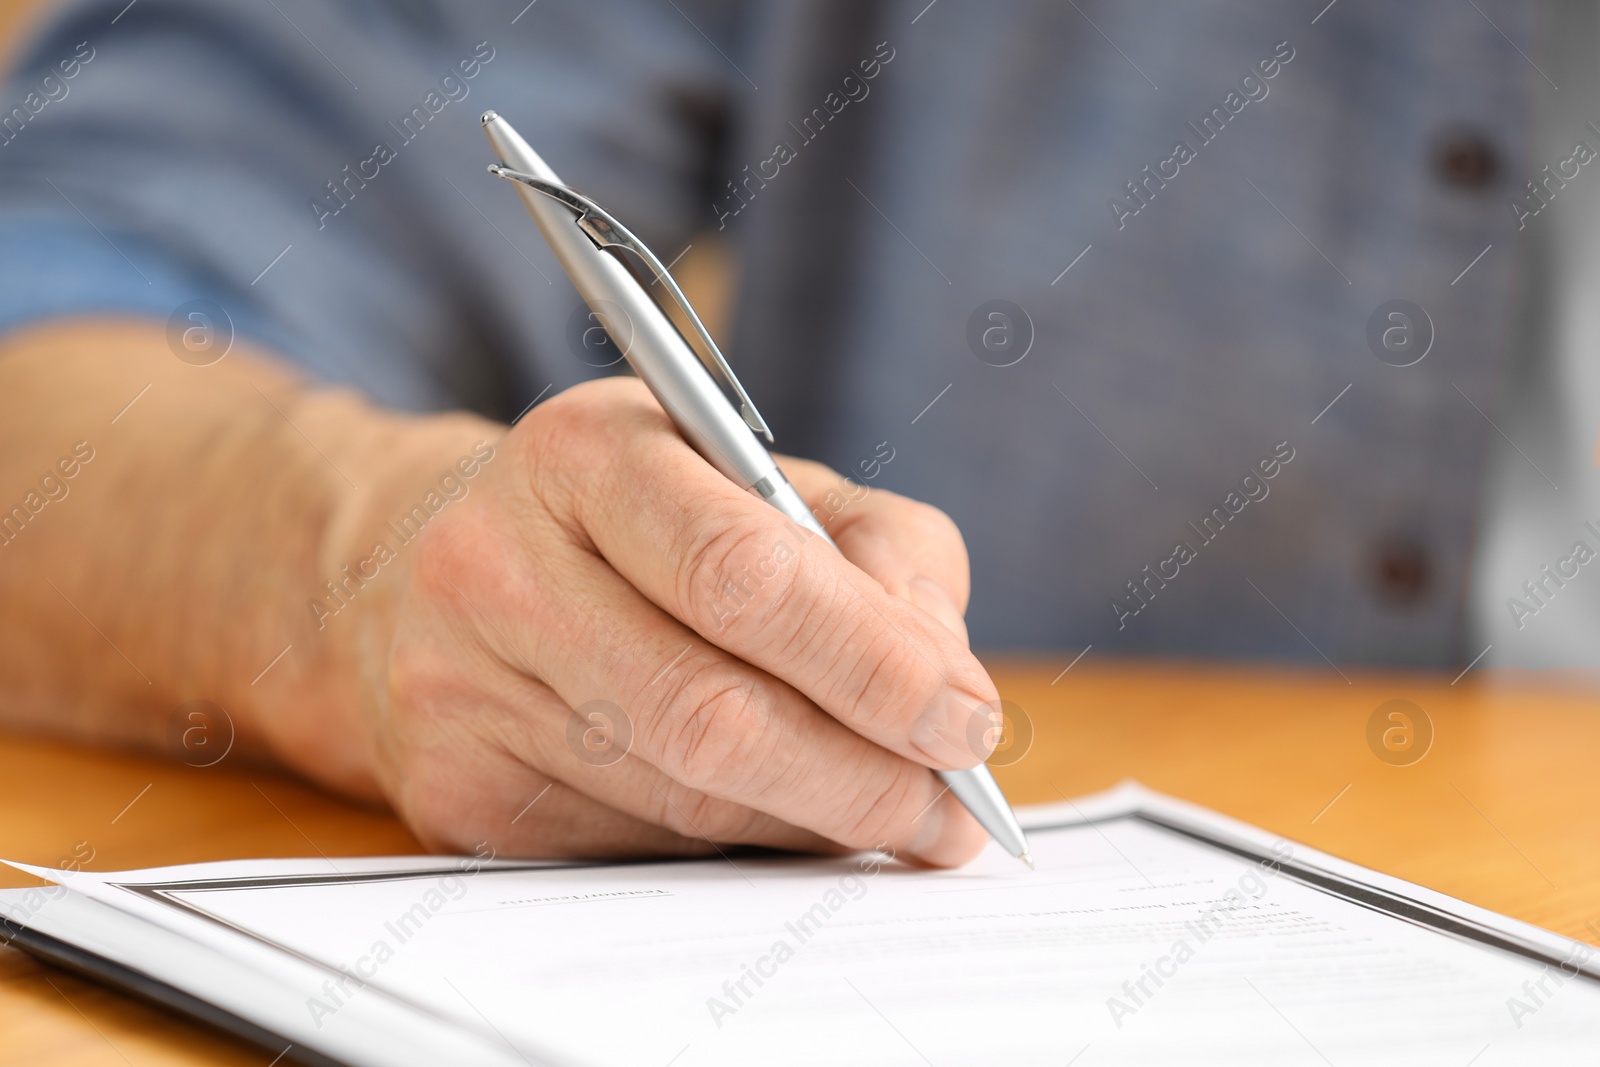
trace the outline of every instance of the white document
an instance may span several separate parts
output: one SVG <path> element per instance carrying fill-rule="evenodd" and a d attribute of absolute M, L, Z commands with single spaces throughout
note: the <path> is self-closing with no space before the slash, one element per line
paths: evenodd
<path fill-rule="evenodd" d="M 103 874 L 26 868 L 67 888 L 0 893 L 0 912 L 22 927 L 213 1005 L 287 1044 L 348 1064 L 549 1064 L 695 1067 L 716 1064 L 1052 1065 L 1281 1063 L 1494 1065 L 1575 1062 L 1593 1053 L 1600 1036 L 1600 979 L 1595 950 L 1130 785 L 1104 795 L 1023 812 L 1038 870 L 1031 873 L 995 848 L 959 871 L 914 871 L 877 854 L 837 860 L 742 857 L 711 861 L 571 866 L 435 859 L 258 861 Z"/>

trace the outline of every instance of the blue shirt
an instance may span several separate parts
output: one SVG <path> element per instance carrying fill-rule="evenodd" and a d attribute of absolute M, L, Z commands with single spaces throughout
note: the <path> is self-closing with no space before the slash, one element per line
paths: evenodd
<path fill-rule="evenodd" d="M 707 230 L 732 243 L 740 266 L 730 357 L 785 449 L 946 509 L 964 529 L 973 560 L 972 634 L 976 648 L 1275 658 L 1337 664 L 1465 665 L 1481 648 L 1468 605 L 1497 386 L 1506 373 L 1524 219 L 1512 206 L 1540 172 L 1529 143 L 1534 104 L 1554 92 L 1533 64 L 1534 6 L 1503 0 L 1301 4 L 1208 0 L 1163 5 L 895 0 L 803 3 L 573 0 L 481 4 L 307 0 L 76 0 L 63 6 L 20 57 L 7 84 L 0 161 L 0 326 L 65 314 L 129 311 L 165 320 L 197 299 L 220 305 L 234 328 L 315 372 L 405 410 L 464 406 L 509 419 L 536 397 L 600 373 L 579 343 L 583 308 L 510 190 L 483 172 L 491 158 L 476 117 L 498 109 L 568 181 L 597 198 L 670 261 Z"/>

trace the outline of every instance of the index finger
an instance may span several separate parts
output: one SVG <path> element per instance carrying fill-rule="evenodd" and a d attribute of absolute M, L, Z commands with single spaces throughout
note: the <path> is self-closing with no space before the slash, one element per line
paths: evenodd
<path fill-rule="evenodd" d="M 993 747 L 999 696 L 983 667 L 955 634 L 915 606 L 891 594 L 832 547 L 722 476 L 684 443 L 653 399 L 636 383 L 618 382 L 619 389 L 589 392 L 584 403 L 599 409 L 575 413 L 569 432 L 599 435 L 585 486 L 570 497 L 584 530 L 612 566 L 653 602 L 728 652 L 791 685 L 841 722 L 884 747 L 936 769 L 967 769 L 981 762 Z"/>

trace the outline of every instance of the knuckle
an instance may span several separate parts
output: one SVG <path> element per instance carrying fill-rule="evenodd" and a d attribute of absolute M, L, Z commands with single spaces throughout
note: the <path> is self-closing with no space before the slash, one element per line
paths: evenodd
<path fill-rule="evenodd" d="M 417 539 L 411 574 L 411 585 L 416 591 L 433 596 L 442 596 L 452 591 L 452 583 L 459 583 L 473 566 L 473 561 L 486 558 L 488 531 L 478 524 L 447 511 L 422 529 Z"/>
<path fill-rule="evenodd" d="M 747 631 L 758 631 L 787 608 L 795 591 L 794 570 L 799 551 L 788 536 L 768 525 L 751 521 L 727 505 L 717 504 L 705 508 L 684 529 L 674 555 L 678 562 L 675 585 L 678 603 L 690 605 L 696 627 L 724 631 L 736 625 Z"/>
<path fill-rule="evenodd" d="M 584 498 L 584 491 L 603 475 L 615 456 L 614 442 L 622 423 L 644 417 L 658 422 L 665 418 L 640 381 L 628 378 L 608 378 L 579 383 L 540 403 L 511 429 L 508 439 L 517 444 L 527 465 L 529 482 L 538 498 L 566 501 L 563 514 L 576 514 L 575 506 Z"/>
<path fill-rule="evenodd" d="M 437 653 L 432 642 L 414 639 L 402 634 L 391 651 L 388 664 L 387 681 L 390 704 L 397 716 L 412 718 L 434 714 L 458 700 L 462 694 L 459 670 L 453 669 L 447 658 Z"/>
<path fill-rule="evenodd" d="M 646 812 L 651 821 L 677 834 L 687 837 L 702 837 L 703 831 L 699 828 L 705 820 L 707 797 L 674 781 L 654 786 L 655 800 L 652 811 Z"/>
<path fill-rule="evenodd" d="M 900 589 L 903 582 L 916 573 L 928 577 L 946 587 L 958 604 L 964 604 L 968 586 L 969 559 L 963 536 L 952 518 L 935 506 L 879 489 L 874 491 L 863 508 L 839 518 L 835 532 L 841 543 L 854 546 L 854 555 L 865 557 L 864 567 L 893 591 Z"/>
<path fill-rule="evenodd" d="M 575 482 L 583 476 L 572 469 L 591 453 L 590 438 L 604 414 L 593 391 L 581 385 L 561 392 L 541 403 L 510 431 L 509 438 L 519 444 L 521 453 L 527 464 L 527 475 L 534 492 L 541 497 L 569 498 Z"/>
<path fill-rule="evenodd" d="M 760 817 L 754 811 L 683 786 L 662 794 L 658 822 L 682 836 L 728 842 L 744 841 L 750 837 Z"/>
<path fill-rule="evenodd" d="M 523 646 L 512 646 L 489 618 L 509 612 L 523 618 L 543 619 L 553 616 L 556 594 L 548 576 L 539 569 L 506 564 L 520 555 L 515 537 L 502 523 L 486 521 L 476 512 L 465 510 L 453 516 L 448 510 L 436 517 L 417 539 L 409 572 L 405 614 L 418 631 L 414 645 L 426 646 L 430 635 L 423 623 L 431 624 L 435 644 L 440 634 L 448 631 L 463 639 L 476 634 L 476 645 L 507 661 L 522 662 L 523 653 L 542 656 L 545 630 L 538 627 Z M 458 663 L 451 673 L 462 674 Z"/>
<path fill-rule="evenodd" d="M 949 550 L 957 551 L 964 561 L 966 553 L 964 539 L 955 521 L 944 511 L 936 506 L 915 500 L 912 512 L 915 524 L 922 536 L 942 544 Z"/>
<path fill-rule="evenodd" d="M 908 696 L 926 693 L 929 700 L 937 687 L 929 683 L 929 666 L 919 655 L 908 654 L 898 634 L 886 636 L 881 625 L 872 625 L 872 620 L 864 620 L 857 628 L 837 643 L 837 647 L 856 650 L 856 655 L 847 662 L 841 658 L 830 675 L 833 685 L 828 704 L 839 708 L 845 720 L 877 733 L 895 733 L 906 728 L 920 703 Z"/>
<path fill-rule="evenodd" d="M 941 509 L 933 505 L 907 498 L 899 498 L 900 508 L 896 520 L 908 544 L 916 546 L 915 554 L 925 567 L 931 568 L 935 572 L 951 572 L 950 576 L 960 576 L 964 587 L 968 564 L 968 556 L 963 535 L 954 520 Z"/>
<path fill-rule="evenodd" d="M 714 663 L 684 672 L 684 678 L 668 691 L 644 732 L 659 767 L 677 781 L 695 790 L 725 792 L 742 787 L 750 776 L 754 756 L 771 714 L 769 701 L 754 679 L 740 676 L 721 663 Z"/>
<path fill-rule="evenodd" d="M 460 753 L 481 753 L 499 715 L 499 706 L 469 679 L 475 672 L 462 670 L 460 656 L 440 650 L 429 651 L 426 644 L 411 643 L 392 652 L 384 685 L 382 712 L 388 723 L 376 754 L 379 778 L 391 778 L 403 783 L 408 796 L 420 792 L 435 799 L 457 795 L 461 782 L 438 778 L 458 774 Z"/>
<path fill-rule="evenodd" d="M 523 421 L 540 432 L 585 431 L 614 420 L 617 413 L 628 408 L 644 394 L 642 383 L 630 378 L 603 378 L 580 383 L 564 390 L 537 405 Z"/>
<path fill-rule="evenodd" d="M 887 840 L 898 840 L 912 833 L 912 822 L 918 815 L 918 802 L 926 791 L 925 770 L 908 764 L 901 767 L 888 777 L 856 776 L 862 784 L 850 798 L 839 832 L 841 843 L 860 848 L 872 847 Z"/>
<path fill-rule="evenodd" d="M 546 506 L 543 498 L 501 493 L 496 485 L 487 492 L 474 492 L 431 513 L 423 503 L 397 521 L 401 530 L 419 529 L 390 556 L 401 561 L 392 565 L 403 574 L 404 585 L 397 611 L 416 630 L 418 643 L 451 638 L 532 673 L 570 637 L 571 628 L 560 625 L 571 616 L 570 564 L 585 547 L 566 519 Z M 371 574 L 359 570 L 357 576 L 371 580 Z"/>

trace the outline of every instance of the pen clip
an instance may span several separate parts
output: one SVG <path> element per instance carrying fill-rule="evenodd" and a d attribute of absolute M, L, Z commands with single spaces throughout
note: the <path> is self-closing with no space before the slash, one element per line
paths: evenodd
<path fill-rule="evenodd" d="M 737 396 L 743 421 L 754 431 L 773 441 L 771 431 L 669 270 L 641 240 L 595 202 L 568 187 L 508 168 L 500 163 L 488 166 L 489 173 L 508 180 L 517 181 L 559 202 L 575 213 L 577 225 L 599 249 L 618 248 L 627 249 L 639 257 L 665 286 L 679 308 L 692 324 L 701 345 L 689 345 L 709 372 Z M 646 289 L 646 294 L 658 307 L 662 304 Z"/>

